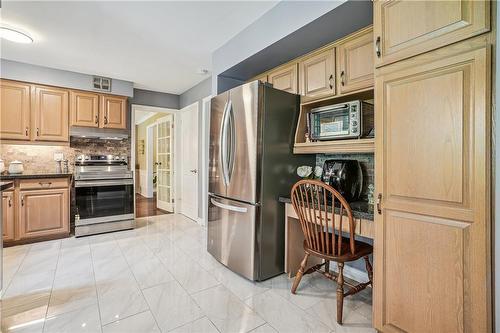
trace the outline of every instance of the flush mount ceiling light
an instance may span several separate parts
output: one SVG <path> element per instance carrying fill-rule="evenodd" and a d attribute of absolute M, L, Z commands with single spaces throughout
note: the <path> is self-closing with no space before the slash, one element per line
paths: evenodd
<path fill-rule="evenodd" d="M 13 42 L 26 44 L 33 43 L 34 40 L 28 35 L 24 33 L 14 29 L 5 27 L 0 27 L 0 38 L 2 38 Z"/>

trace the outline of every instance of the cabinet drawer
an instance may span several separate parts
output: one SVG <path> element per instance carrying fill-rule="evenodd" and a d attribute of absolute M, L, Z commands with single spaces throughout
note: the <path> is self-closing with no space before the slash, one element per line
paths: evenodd
<path fill-rule="evenodd" d="M 44 179 L 24 179 L 20 180 L 20 190 L 31 189 L 44 189 L 61 188 L 65 188 L 69 186 L 69 178 L 48 178 Z"/>

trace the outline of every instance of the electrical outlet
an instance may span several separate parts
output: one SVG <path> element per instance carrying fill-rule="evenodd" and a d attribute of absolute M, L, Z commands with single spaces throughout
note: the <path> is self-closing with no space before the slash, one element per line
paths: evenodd
<path fill-rule="evenodd" d="M 64 158 L 64 154 L 61 152 L 58 152 L 54 153 L 54 160 L 57 161 L 62 161 Z"/>

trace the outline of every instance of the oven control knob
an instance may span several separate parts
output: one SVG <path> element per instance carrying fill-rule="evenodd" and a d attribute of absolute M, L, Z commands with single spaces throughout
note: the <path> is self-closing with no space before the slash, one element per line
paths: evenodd
<path fill-rule="evenodd" d="M 117 156 L 113 159 L 118 160 L 120 159 L 119 156 Z"/>
<path fill-rule="evenodd" d="M 90 160 L 90 157 L 89 156 L 85 156 L 85 160 Z"/>
<path fill-rule="evenodd" d="M 352 131 L 355 133 L 359 132 L 358 131 L 358 127 L 357 126 L 353 126 L 355 127 L 352 127 Z"/>
<path fill-rule="evenodd" d="M 121 157 L 121 161 L 122 159 L 124 162 L 125 158 L 126 157 Z"/>
<path fill-rule="evenodd" d="M 357 121 L 355 120 L 354 119 L 351 123 L 352 126 L 355 127 L 357 126 Z"/>

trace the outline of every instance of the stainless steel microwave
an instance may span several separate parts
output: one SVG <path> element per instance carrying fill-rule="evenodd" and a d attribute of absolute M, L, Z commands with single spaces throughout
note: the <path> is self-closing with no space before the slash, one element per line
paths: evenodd
<path fill-rule="evenodd" d="M 373 136 L 374 112 L 373 105 L 360 100 L 315 108 L 310 111 L 308 119 L 308 125 L 309 135 L 312 140 L 330 140 L 352 138 L 357 138 Z"/>

